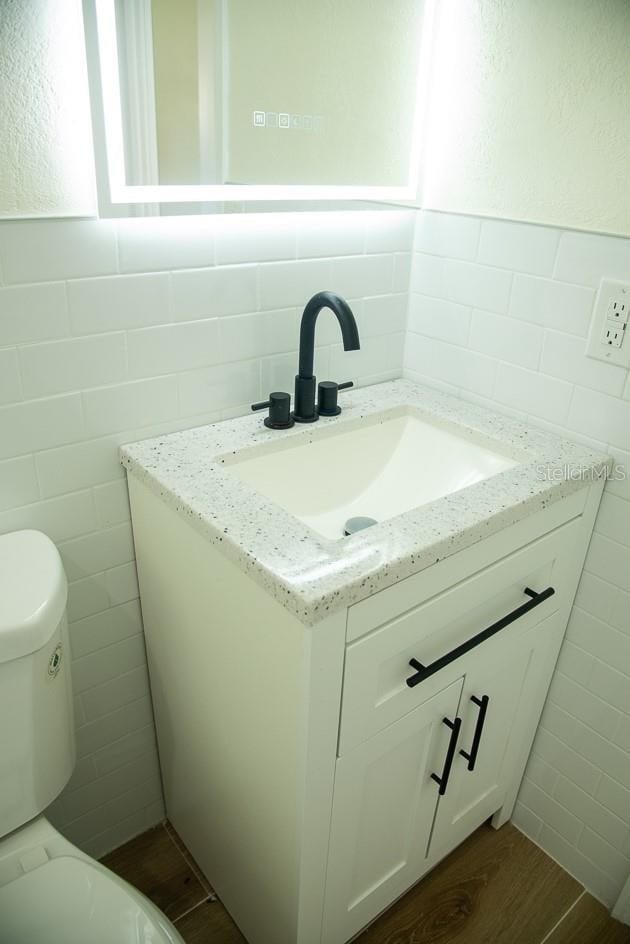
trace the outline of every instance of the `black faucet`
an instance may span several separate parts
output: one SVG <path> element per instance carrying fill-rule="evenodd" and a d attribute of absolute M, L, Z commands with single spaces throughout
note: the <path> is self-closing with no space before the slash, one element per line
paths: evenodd
<path fill-rule="evenodd" d="M 319 415 L 315 405 L 316 379 L 313 372 L 316 321 L 322 308 L 330 308 L 337 317 L 341 330 L 344 348 L 347 351 L 361 349 L 357 325 L 351 309 L 345 300 L 335 293 L 324 291 L 313 296 L 307 304 L 302 315 L 300 331 L 299 368 L 295 380 L 295 394 L 293 418 L 296 422 L 309 423 L 316 421 Z"/>
<path fill-rule="evenodd" d="M 264 421 L 265 426 L 271 429 L 287 429 L 293 426 L 294 422 L 309 423 L 317 421 L 320 416 L 332 417 L 342 412 L 337 403 L 338 391 L 353 386 L 353 381 L 340 384 L 328 381 L 319 383 L 317 408 L 315 404 L 316 379 L 313 373 L 315 328 L 318 315 L 323 308 L 330 308 L 335 314 L 340 326 L 345 351 L 360 349 L 358 329 L 353 313 L 346 301 L 335 293 L 324 291 L 313 296 L 307 304 L 302 315 L 300 331 L 299 370 L 295 378 L 295 398 L 294 411 L 290 413 L 290 394 L 283 392 L 272 392 L 266 401 L 251 405 L 253 412 L 269 408 L 269 414 Z"/>

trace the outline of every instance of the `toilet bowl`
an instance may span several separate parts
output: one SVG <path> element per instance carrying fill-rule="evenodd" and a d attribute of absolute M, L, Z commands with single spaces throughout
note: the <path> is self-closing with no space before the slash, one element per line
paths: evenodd
<path fill-rule="evenodd" d="M 16 944 L 133 944 L 182 944 L 182 939 L 169 921 L 148 899 L 122 879 L 72 845 L 42 816 L 0 841 L 0 943 Z"/>
<path fill-rule="evenodd" d="M 41 814 L 66 785 L 74 768 L 75 752 L 69 645 L 66 615 L 67 585 L 60 557 L 52 541 L 37 531 L 22 531 L 0 537 L 0 944 L 161 944 L 183 944 L 182 938 L 164 915 L 138 891 L 69 842 Z"/>

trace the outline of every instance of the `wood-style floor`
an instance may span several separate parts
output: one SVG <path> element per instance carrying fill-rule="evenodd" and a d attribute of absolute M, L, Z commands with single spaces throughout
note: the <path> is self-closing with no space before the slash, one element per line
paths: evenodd
<path fill-rule="evenodd" d="M 484 825 L 356 939 L 355 944 L 549 944 L 630 944 L 630 928 L 612 919 L 604 907 L 542 851 L 508 823 L 498 832 Z M 173 828 L 167 824 L 143 834 L 105 857 L 102 862 L 145 893 L 174 923 L 187 944 L 247 944 Z"/>

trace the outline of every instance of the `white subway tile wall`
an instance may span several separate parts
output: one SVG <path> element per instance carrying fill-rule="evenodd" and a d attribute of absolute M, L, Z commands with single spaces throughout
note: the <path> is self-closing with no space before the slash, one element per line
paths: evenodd
<path fill-rule="evenodd" d="M 291 389 L 296 368 L 300 310 L 314 291 L 330 288 L 349 296 L 362 335 L 362 351 L 344 355 L 333 315 L 323 312 L 317 330 L 316 369 L 321 378 L 370 382 L 401 376 L 414 217 L 413 211 L 387 211 L 81 221 L 0 223 L 0 533 L 27 527 L 44 530 L 58 544 L 68 576 L 78 761 L 71 783 L 50 811 L 51 820 L 86 851 L 98 856 L 161 819 L 163 812 L 126 485 L 118 457 L 118 444 L 243 413 L 275 387 Z"/>
<path fill-rule="evenodd" d="M 410 287 L 409 321 L 404 363 L 407 376 L 500 410 L 515 412 L 537 424 L 608 450 L 626 470 L 627 477 L 607 485 L 572 616 L 515 812 L 515 823 L 610 907 L 630 872 L 630 387 L 627 370 L 586 358 L 584 351 L 597 287 L 602 276 L 630 281 L 630 240 L 551 228 L 421 211 L 417 215 Z"/>

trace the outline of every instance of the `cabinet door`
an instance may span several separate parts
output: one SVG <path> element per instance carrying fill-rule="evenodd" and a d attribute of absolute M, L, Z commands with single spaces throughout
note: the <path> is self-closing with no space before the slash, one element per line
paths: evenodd
<path fill-rule="evenodd" d="M 516 638 L 495 639 L 483 646 L 467 666 L 459 712 L 462 722 L 459 741 L 446 794 L 440 800 L 431 837 L 430 857 L 440 858 L 457 845 L 502 805 L 514 781 L 520 782 L 531 742 L 543 706 L 548 684 L 562 636 L 563 624 L 560 614 L 554 614 Z"/>
<path fill-rule="evenodd" d="M 453 722 L 457 715 L 462 687 L 461 677 L 407 715 L 339 759 L 336 766 L 323 936 L 323 944 L 340 944 L 351 937 L 419 878 L 424 871 L 429 838 L 438 798 L 438 785 L 430 775 L 442 776 L 450 745 L 455 745 L 454 731 L 443 720 Z"/>

